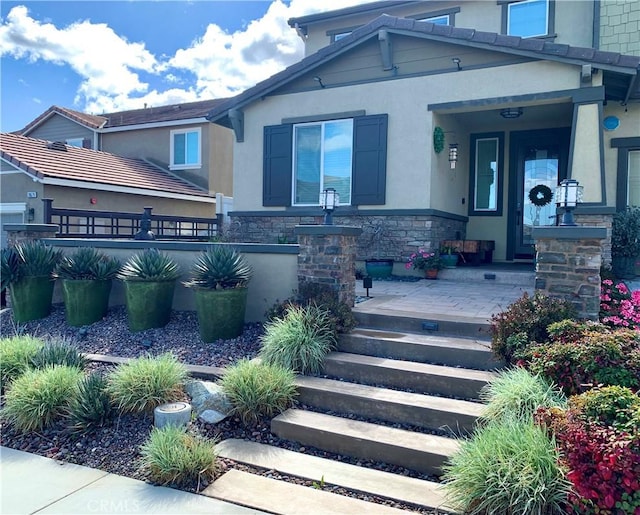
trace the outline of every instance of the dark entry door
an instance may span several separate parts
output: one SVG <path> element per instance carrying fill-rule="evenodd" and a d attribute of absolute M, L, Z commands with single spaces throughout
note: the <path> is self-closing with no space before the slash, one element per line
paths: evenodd
<path fill-rule="evenodd" d="M 535 253 L 532 229 L 536 226 L 556 225 L 556 207 L 554 197 L 545 205 L 536 205 L 536 198 L 540 204 L 545 200 L 549 190 L 554 193 L 559 181 L 566 178 L 569 148 L 570 128 L 562 128 L 534 131 L 512 132 L 510 146 L 510 177 L 513 182 L 510 192 L 510 240 L 508 245 L 512 259 L 532 259 Z"/>

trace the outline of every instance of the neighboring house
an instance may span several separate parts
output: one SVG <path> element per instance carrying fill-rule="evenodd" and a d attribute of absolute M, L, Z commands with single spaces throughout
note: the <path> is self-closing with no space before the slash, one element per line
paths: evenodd
<path fill-rule="evenodd" d="M 639 0 L 620 2 L 575 0 L 379 2 L 290 20 L 290 25 L 306 40 L 306 58 L 211 110 L 208 117 L 213 123 L 234 129 L 234 225 L 244 240 L 273 242 L 281 234 L 290 234 L 294 225 L 318 219 L 319 193 L 329 186 L 339 191 L 341 204 L 334 214 L 335 222 L 358 226 L 372 219 L 386 223 L 389 236 L 384 257 L 403 259 L 418 246 L 437 248 L 441 240 L 462 238 L 495 241 L 494 261 L 532 260 L 534 253 L 532 226 L 555 224 L 555 203 L 538 208 L 528 198 L 535 185 L 554 189 L 562 178 L 576 178 L 584 188 L 584 201 L 577 213 L 579 223 L 608 226 L 613 212 L 640 203 L 640 63 Z M 442 152 L 434 150 L 434 133 L 445 135 Z M 370 257 L 370 250 L 361 244 L 358 258 Z"/>
<path fill-rule="evenodd" d="M 128 157 L 148 160 L 165 169 L 173 172 L 205 189 L 213 196 L 218 192 L 230 197 L 232 193 L 232 133 L 228 129 L 209 123 L 206 118 L 207 113 L 225 99 L 210 100 L 96 115 L 90 115 L 54 105 L 19 132 L 24 136 L 51 141 L 61 141 L 70 145 L 96 149 Z"/>
<path fill-rule="evenodd" d="M 144 206 L 152 206 L 156 214 L 172 214 L 178 216 L 215 217 L 215 199 L 207 190 L 196 185 L 147 161 L 60 143 L 56 143 L 3 132 L 0 136 L 0 219 L 2 223 L 43 222 L 43 198 L 55 199 L 55 207 L 73 208 L 87 210 L 142 213 Z M 6 234 L 2 232 L 2 248 L 6 243 Z"/>

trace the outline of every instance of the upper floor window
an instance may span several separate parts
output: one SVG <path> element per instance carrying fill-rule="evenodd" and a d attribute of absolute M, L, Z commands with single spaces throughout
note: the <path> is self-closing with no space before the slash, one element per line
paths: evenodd
<path fill-rule="evenodd" d="M 320 193 L 327 188 L 334 188 L 340 197 L 340 204 L 350 205 L 351 201 L 352 163 L 353 139 L 353 119 L 343 119 L 330 121 L 299 124 L 294 126 L 293 149 L 293 205 L 318 205 Z"/>
<path fill-rule="evenodd" d="M 201 128 L 192 128 L 190 129 L 172 130 L 170 134 L 170 169 L 174 169 L 197 168 L 201 166 Z"/>
<path fill-rule="evenodd" d="M 83 148 L 83 138 L 72 138 L 66 140 L 66 144 L 71 146 Z"/>
<path fill-rule="evenodd" d="M 554 4 L 553 0 L 523 0 L 525 1 L 509 2 L 503 4 L 503 32 L 507 34 L 526 38 L 531 37 L 537 37 L 550 35 L 554 31 L 553 24 Z"/>
<path fill-rule="evenodd" d="M 417 21 L 425 21 L 436 24 L 441 25 L 450 25 L 450 19 L 449 15 L 442 15 L 444 16 L 440 16 L 423 18 L 418 19 Z"/>
<path fill-rule="evenodd" d="M 337 41 L 344 38 L 351 34 L 351 31 L 347 32 L 345 32 L 334 34 L 332 37 L 333 42 Z"/>

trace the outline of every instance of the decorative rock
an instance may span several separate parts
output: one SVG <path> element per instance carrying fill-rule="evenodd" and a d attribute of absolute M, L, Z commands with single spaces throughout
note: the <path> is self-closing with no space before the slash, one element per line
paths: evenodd
<path fill-rule="evenodd" d="M 154 427 L 161 428 L 169 425 L 180 426 L 185 426 L 191 421 L 191 405 L 185 402 L 175 402 L 161 405 L 155 408 L 154 413 Z"/>
<path fill-rule="evenodd" d="M 227 418 L 228 415 L 214 410 L 205 410 L 200 414 L 199 414 L 198 418 L 205 423 L 212 424 L 216 424 Z"/>
<path fill-rule="evenodd" d="M 210 423 L 216 423 L 225 418 L 229 415 L 233 407 L 227 396 L 223 392 L 221 387 L 212 382 L 204 381 L 192 381 L 186 384 L 185 389 L 187 393 L 191 398 L 191 402 L 194 410 L 200 418 L 203 418 L 205 411 L 211 411 L 216 412 L 218 416 L 208 415 L 208 417 L 216 418 L 221 416 L 222 418 Z"/>

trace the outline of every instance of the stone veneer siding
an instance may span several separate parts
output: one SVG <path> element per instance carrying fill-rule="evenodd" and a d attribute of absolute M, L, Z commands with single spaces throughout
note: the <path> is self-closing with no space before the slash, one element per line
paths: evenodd
<path fill-rule="evenodd" d="M 606 266 L 611 266 L 611 250 L 612 228 L 613 214 L 581 214 L 577 213 L 574 215 L 576 223 L 581 226 L 606 228 L 606 238 L 601 241 L 602 264 Z"/>
<path fill-rule="evenodd" d="M 317 283 L 329 286 L 337 293 L 338 299 L 351 307 L 355 305 L 355 263 L 356 241 L 361 232 L 360 228 L 331 225 L 308 225 L 295 227 L 295 233 L 298 237 L 300 251 L 298 255 L 298 277 L 299 291 L 303 290 L 302 284 L 306 282 Z"/>
<path fill-rule="evenodd" d="M 12 247 L 21 242 L 37 240 L 48 238 L 54 238 L 59 231 L 59 226 L 54 224 L 4 224 L 3 228 L 7 233 L 7 243 L 8 247 Z"/>
<path fill-rule="evenodd" d="M 640 0 L 602 0 L 600 3 L 600 16 L 599 49 L 601 50 L 633 55 L 640 56 Z"/>
<path fill-rule="evenodd" d="M 333 215 L 334 224 L 342 226 L 359 227 L 363 230 L 356 243 L 357 247 L 356 258 L 362 260 L 373 258 L 393 259 L 397 261 L 404 261 L 418 248 L 437 251 L 441 241 L 451 239 L 465 239 L 466 221 L 444 215 L 430 214 L 380 214 L 379 210 L 375 215 L 362 214 L 340 216 L 338 209 Z M 231 214 L 232 220 L 227 235 L 231 241 L 263 243 L 291 243 L 296 241 L 295 228 L 300 225 L 319 225 L 323 223 L 323 216 L 239 215 Z M 381 237 L 377 239 L 372 235 L 379 226 Z"/>
<path fill-rule="evenodd" d="M 584 227 L 546 227 L 534 229 L 533 236 L 536 242 L 536 271 L 535 288 L 549 296 L 566 299 L 572 302 L 581 318 L 598 320 L 600 305 L 600 290 L 601 284 L 600 269 L 602 262 L 601 245 L 606 236 L 606 228 Z"/>

